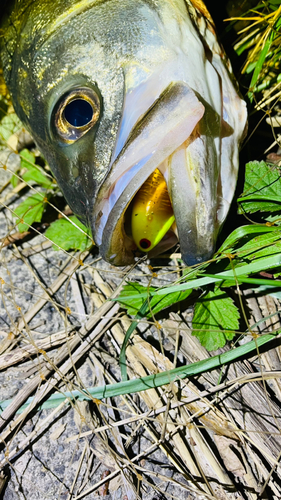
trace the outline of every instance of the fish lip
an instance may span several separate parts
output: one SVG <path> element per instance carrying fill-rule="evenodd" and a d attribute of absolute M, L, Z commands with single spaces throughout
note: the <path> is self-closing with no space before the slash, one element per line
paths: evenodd
<path fill-rule="evenodd" d="M 91 220 L 91 225 L 93 236 L 105 260 L 113 261 L 109 256 L 117 254 L 111 243 L 115 237 L 114 232 L 117 226 L 123 240 L 125 248 L 121 258 L 114 257 L 114 265 L 120 265 L 134 262 L 134 252 L 135 247 L 120 226 L 120 221 L 134 196 L 152 172 L 163 164 L 172 155 L 174 151 L 186 141 L 204 114 L 205 108 L 196 96 L 194 91 L 184 82 L 174 82 L 165 89 L 156 102 L 131 134 L 126 144 L 112 165 L 106 178 L 98 193 Z M 143 151 L 145 143 L 145 154 Z"/>
<path fill-rule="evenodd" d="M 161 110 L 161 95 L 153 110 L 155 116 L 147 116 L 151 123 L 141 123 L 139 137 L 127 142 L 112 164 L 105 182 L 99 190 L 91 219 L 93 237 L 99 246 L 102 257 L 113 265 L 129 265 L 134 262 L 136 246 L 124 229 L 124 214 L 136 193 L 154 170 L 166 162 L 169 162 L 168 189 L 175 217 L 183 260 L 188 266 L 197 265 L 204 261 L 209 260 L 215 249 L 215 245 L 220 226 L 226 217 L 236 184 L 238 161 L 238 146 L 244 121 L 243 106 L 236 102 L 241 120 L 228 120 L 228 113 L 224 110 L 224 115 L 219 115 L 215 107 L 202 98 L 184 82 L 177 82 L 169 87 L 167 91 L 171 98 L 166 100 L 168 112 Z M 181 111 L 181 116 L 177 116 L 177 106 Z M 148 144 L 145 157 L 142 150 Z M 187 158 L 182 160 L 181 155 Z M 118 189 L 114 190 L 119 182 Z"/>
<path fill-rule="evenodd" d="M 136 258 L 143 255 L 137 247 L 131 235 L 126 232 L 125 225 L 125 218 L 129 207 L 138 191 L 146 180 L 146 178 L 143 183 L 135 189 L 134 193 L 130 197 L 131 187 L 128 183 L 123 193 L 124 206 L 123 210 L 121 205 L 115 204 L 108 217 L 103 233 L 101 242 L 99 246 L 101 256 L 110 263 L 119 266 L 124 266 L 133 264 Z M 213 225 L 208 232 L 209 239 L 198 238 L 198 230 L 196 226 L 188 230 L 192 234 L 190 239 L 185 238 L 189 245 L 183 245 L 182 258 L 187 266 L 195 266 L 210 259 L 215 251 L 215 245 L 219 227 L 215 215 L 211 218 Z M 160 247 L 162 240 L 152 251 L 147 253 L 148 258 L 153 258 L 162 253 L 167 251 L 179 242 L 179 233 L 173 243 L 162 249 Z M 114 250 L 114 244 L 111 244 L 118 222 L 120 224 L 122 235 L 122 246 L 118 250 Z M 160 250 L 156 249 L 159 244 Z M 178 233 L 179 226 L 176 232 Z"/>

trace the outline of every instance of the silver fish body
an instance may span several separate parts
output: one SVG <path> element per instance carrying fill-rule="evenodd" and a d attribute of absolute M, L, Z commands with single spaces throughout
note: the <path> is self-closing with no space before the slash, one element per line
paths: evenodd
<path fill-rule="evenodd" d="M 1 52 L 4 75 L 11 93 L 16 112 L 32 135 L 50 166 L 70 206 L 85 224 L 91 227 L 94 239 L 105 259 L 115 265 L 127 265 L 134 261 L 136 246 L 132 238 L 127 215 L 134 197 L 149 176 L 158 168 L 165 178 L 176 221 L 174 232 L 179 240 L 184 261 L 190 266 L 212 256 L 219 230 L 226 217 L 235 190 L 238 168 L 238 150 L 245 128 L 247 116 L 245 104 L 237 93 L 227 58 L 217 41 L 212 21 L 202 1 L 200 0 L 44 0 L 15 0 L 2 23 Z"/>

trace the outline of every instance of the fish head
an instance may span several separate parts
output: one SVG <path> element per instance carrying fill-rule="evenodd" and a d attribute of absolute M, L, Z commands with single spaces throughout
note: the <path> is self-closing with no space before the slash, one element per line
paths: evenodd
<path fill-rule="evenodd" d="M 209 258 L 213 252 L 218 231 L 227 213 L 235 188 L 237 173 L 237 152 L 246 120 L 245 106 L 237 94 L 226 69 L 217 56 L 215 38 L 211 32 L 210 42 L 213 46 L 213 56 L 194 20 L 184 0 L 158 2 L 141 0 L 76 0 L 40 1 L 29 2 L 20 14 L 17 1 L 4 28 L 4 37 L 1 50 L 6 79 L 12 95 L 15 110 L 31 134 L 50 166 L 71 208 L 84 223 L 91 227 L 94 239 L 105 259 L 115 265 L 126 265 L 133 262 L 138 246 L 132 235 L 130 216 L 133 200 L 157 168 L 165 179 L 175 219 L 172 242 L 180 241 L 184 261 L 190 265 Z M 171 243 L 165 235 L 159 249 L 167 248 Z"/>

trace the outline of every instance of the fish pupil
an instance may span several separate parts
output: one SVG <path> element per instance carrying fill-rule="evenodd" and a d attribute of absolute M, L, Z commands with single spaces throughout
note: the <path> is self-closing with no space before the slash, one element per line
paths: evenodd
<path fill-rule="evenodd" d="M 74 127 L 81 127 L 86 125 L 92 120 L 93 114 L 93 109 L 90 103 L 84 99 L 75 99 L 66 105 L 64 112 L 64 116 L 68 123 Z"/>
<path fill-rule="evenodd" d="M 151 241 L 145 238 L 144 238 L 142 239 L 141 239 L 139 243 L 140 247 L 144 249 L 148 249 L 151 245 Z"/>

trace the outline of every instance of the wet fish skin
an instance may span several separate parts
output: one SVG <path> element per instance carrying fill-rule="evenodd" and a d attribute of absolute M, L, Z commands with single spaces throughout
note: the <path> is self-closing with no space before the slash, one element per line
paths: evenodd
<path fill-rule="evenodd" d="M 91 226 L 94 237 L 104 258 L 116 265 L 125 265 L 133 261 L 135 244 L 124 228 L 124 214 L 134 195 L 149 175 L 158 167 L 165 176 L 175 215 L 183 257 L 187 264 L 194 264 L 211 256 L 219 229 L 225 218 L 235 189 L 238 165 L 238 150 L 246 121 L 246 110 L 233 85 L 226 57 L 217 42 L 212 22 L 201 0 L 121 0 L 66 0 L 20 1 L 12 2 L 2 23 L 1 54 L 5 77 L 11 93 L 15 109 L 47 160 L 69 204 L 84 223 Z M 100 119 L 77 141 L 67 142 L 60 136 L 55 126 L 54 119 L 58 104 L 67 93 L 87 87 L 100 101 Z"/>
<path fill-rule="evenodd" d="M 9 28 L 3 27 L 9 50 L 1 49 L 5 77 L 10 91 L 15 109 L 21 120 L 32 134 L 36 143 L 50 165 L 57 180 L 72 208 L 83 221 L 88 224 L 98 187 L 106 175 L 116 137 L 122 111 L 124 80 L 121 67 L 116 68 L 115 56 L 109 54 L 105 56 L 101 43 L 95 42 L 91 52 L 94 63 L 94 73 L 89 63 L 90 52 L 87 43 L 87 37 L 90 37 L 90 45 L 93 45 L 91 34 L 95 25 L 95 38 L 103 39 L 105 22 L 103 11 L 98 14 L 91 8 L 96 2 L 83 2 L 85 9 L 81 9 L 81 15 L 75 14 L 75 2 L 45 0 L 41 1 L 15 3 Z M 58 99 L 72 89 L 86 86 L 98 91 L 98 87 L 103 89 L 102 101 L 103 115 L 98 125 L 88 132 L 87 136 L 68 146 L 58 137 L 52 123 L 52 115 Z M 66 11 L 70 19 L 65 23 Z"/>

